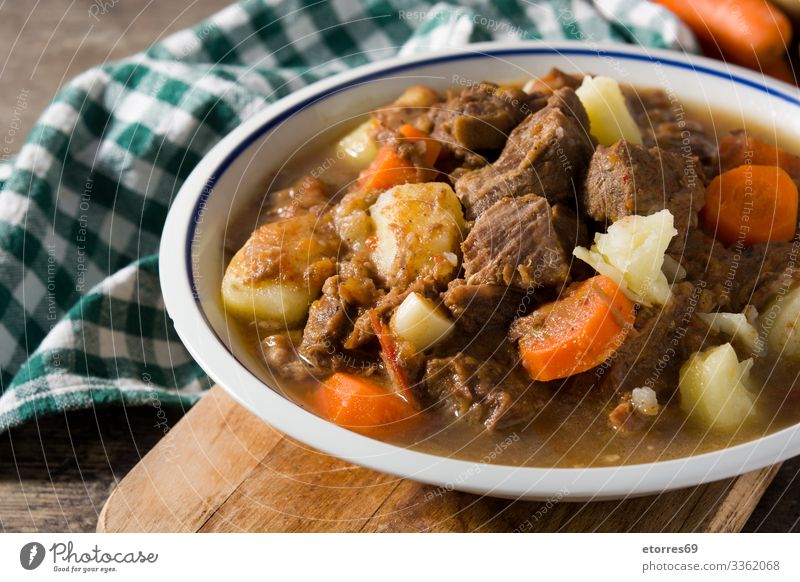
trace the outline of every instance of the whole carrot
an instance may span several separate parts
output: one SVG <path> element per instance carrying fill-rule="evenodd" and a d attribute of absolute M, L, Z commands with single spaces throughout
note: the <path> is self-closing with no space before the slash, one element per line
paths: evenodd
<path fill-rule="evenodd" d="M 672 11 L 691 28 L 702 45 L 712 51 L 721 53 L 723 57 L 741 65 L 756 69 L 771 65 L 784 56 L 791 42 L 792 30 L 790 21 L 781 11 L 766 0 L 653 0 Z"/>

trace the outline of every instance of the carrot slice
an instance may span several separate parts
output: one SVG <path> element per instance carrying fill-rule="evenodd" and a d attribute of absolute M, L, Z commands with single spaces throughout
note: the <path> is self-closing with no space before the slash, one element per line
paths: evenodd
<path fill-rule="evenodd" d="M 781 148 L 771 145 L 740 130 L 726 135 L 720 142 L 719 148 L 721 169 L 724 172 L 748 163 L 763 166 L 779 166 L 789 174 L 795 181 L 800 181 L 800 156 L 794 155 Z"/>
<path fill-rule="evenodd" d="M 765 166 L 748 164 L 725 172 L 714 178 L 706 190 L 706 203 L 700 214 L 704 227 L 719 240 L 729 245 L 739 241 L 746 245 L 769 241 L 790 241 L 794 236 L 797 224 L 798 204 L 798 188 L 786 171 L 776 166 Z"/>
<path fill-rule="evenodd" d="M 370 165 L 360 176 L 361 186 L 368 190 L 385 190 L 400 184 L 423 182 L 435 163 L 442 148 L 441 143 L 434 139 L 429 138 L 428 134 L 409 124 L 405 124 L 400 128 L 399 132 L 403 138 L 413 141 L 421 141 L 426 145 L 421 160 L 424 166 L 417 166 L 411 161 L 400 155 L 393 144 L 386 144 L 380 148 L 376 157 Z"/>
<path fill-rule="evenodd" d="M 407 419 L 416 413 L 415 409 L 396 394 L 369 380 L 349 373 L 337 372 L 324 381 L 312 396 L 312 405 L 317 412 L 325 418 L 341 426 L 357 429 L 380 427 Z"/>
<path fill-rule="evenodd" d="M 565 297 L 542 307 L 528 317 L 534 324 L 525 330 L 519 341 L 519 349 L 523 365 L 533 380 L 544 381 L 567 377 L 590 369 L 600 364 L 612 355 L 622 344 L 632 327 L 635 317 L 634 306 L 611 278 L 599 275 L 572 286 Z"/>
<path fill-rule="evenodd" d="M 706 52 L 715 56 L 720 53 L 728 60 L 758 70 L 775 62 L 785 55 L 791 43 L 792 33 L 791 22 L 780 10 L 766 0 L 728 0 L 724 2 L 717 0 L 654 0 L 674 13 L 692 29 Z"/>
<path fill-rule="evenodd" d="M 391 145 L 384 145 L 379 150 L 375 158 L 370 165 L 362 174 L 360 178 L 362 187 L 368 190 L 386 190 L 396 185 L 417 182 L 418 169 L 408 160 L 399 155 Z"/>
<path fill-rule="evenodd" d="M 410 124 L 404 124 L 399 131 L 404 137 L 415 141 L 422 141 L 426 147 L 423 157 L 424 164 L 429 167 L 433 167 L 442 149 L 442 144 L 437 140 L 429 138 L 427 133 Z"/>

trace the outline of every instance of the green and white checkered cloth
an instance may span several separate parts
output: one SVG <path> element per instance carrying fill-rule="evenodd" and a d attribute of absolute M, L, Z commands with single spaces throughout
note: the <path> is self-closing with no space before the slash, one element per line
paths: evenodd
<path fill-rule="evenodd" d="M 180 344 L 164 309 L 157 273 L 159 237 L 171 200 L 199 160 L 218 140 L 262 107 L 308 83 L 366 63 L 393 56 L 490 40 L 528 39 L 636 42 L 656 47 L 694 50 L 694 40 L 670 13 L 643 0 L 460 1 L 459 5 L 411 0 L 341 0 L 327 1 L 271 0 L 234 4 L 196 27 L 176 33 L 143 53 L 87 71 L 70 82 L 46 109 L 16 157 L 0 161 L 0 431 L 45 414 L 106 404 L 192 404 L 211 383 Z"/>

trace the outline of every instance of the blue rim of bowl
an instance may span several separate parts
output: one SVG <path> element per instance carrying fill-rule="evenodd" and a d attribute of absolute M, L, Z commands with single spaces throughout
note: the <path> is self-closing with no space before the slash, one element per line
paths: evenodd
<path fill-rule="evenodd" d="M 195 280 L 192 258 L 192 247 L 200 215 L 217 181 L 240 155 L 253 143 L 282 122 L 311 105 L 324 100 L 353 86 L 387 77 L 395 73 L 428 65 L 481 58 L 540 54 L 608 57 L 638 61 L 643 61 L 686 69 L 729 80 L 760 91 L 800 107 L 800 100 L 761 83 L 730 73 L 726 73 L 712 68 L 658 56 L 597 49 L 531 47 L 527 48 L 489 50 L 437 56 L 398 65 L 375 72 L 367 73 L 359 77 L 341 83 L 306 99 L 272 118 L 256 129 L 236 146 L 217 167 L 206 182 L 193 210 L 186 239 L 185 258 L 191 293 L 205 318 Z M 467 45 L 463 49 L 468 51 L 471 46 Z"/>

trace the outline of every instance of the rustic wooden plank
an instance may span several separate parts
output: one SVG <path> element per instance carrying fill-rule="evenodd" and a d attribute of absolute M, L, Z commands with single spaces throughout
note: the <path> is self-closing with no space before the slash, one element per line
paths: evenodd
<path fill-rule="evenodd" d="M 98 521 L 97 531 L 197 531 L 260 462 L 264 455 L 284 437 L 237 404 L 218 387 L 214 387 L 142 460 L 125 478 L 114 491 L 105 505 Z"/>
<path fill-rule="evenodd" d="M 0 532 L 35 532 L 44 531 L 75 532 L 92 531 L 96 525 L 98 513 L 107 497 L 110 488 L 107 484 L 94 480 L 66 482 L 50 482 L 43 478 L 38 480 L 12 481 L 0 483 Z"/>
<path fill-rule="evenodd" d="M 501 532 L 514 531 L 524 520 L 526 516 L 533 513 L 541 504 L 537 502 L 517 502 L 509 500 L 468 494 L 404 480 L 393 492 L 379 510 L 361 531 L 370 532 Z"/>
<path fill-rule="evenodd" d="M 110 407 L 70 412 L 39 419 L 11 429 L 0 436 L 0 532 L 25 532 L 48 531 L 77 532 L 94 531 L 102 507 L 116 482 L 122 479 L 163 436 L 163 426 L 173 426 L 181 415 L 178 409 L 157 409 L 149 406 L 130 409 L 122 407 Z"/>
<path fill-rule="evenodd" d="M 359 531 L 400 481 L 398 478 L 361 468 L 310 449 L 292 439 L 284 438 L 264 459 L 259 466 L 218 509 L 200 531 L 269 531 L 322 532 L 331 531 L 348 532 Z"/>
<path fill-rule="evenodd" d="M 556 497 L 544 502 L 513 501 L 467 494 L 405 480 L 355 466 L 316 451 L 273 430 L 230 399 L 220 388 L 214 388 L 121 483 L 104 508 L 98 527 L 101 531 L 182 531 L 231 532 L 235 531 L 496 532 L 739 531 L 777 470 L 774 466 L 736 478 L 655 496 L 590 503 L 567 503 Z"/>
<path fill-rule="evenodd" d="M 694 526 L 699 531 L 718 532 L 741 531 L 764 493 L 779 471 L 781 465 L 777 464 L 766 468 L 748 473 L 730 481 L 730 485 L 725 494 L 725 498 L 720 502 L 712 496 L 709 500 L 705 497 L 698 502 L 698 507 L 691 515 L 696 518 L 703 518 L 701 522 Z M 701 511 L 702 507 L 711 507 L 716 505 L 716 510 Z"/>

